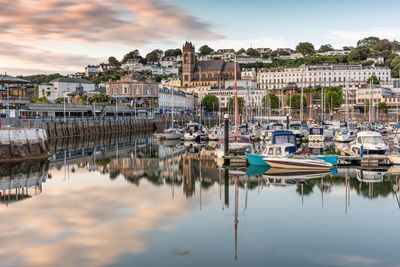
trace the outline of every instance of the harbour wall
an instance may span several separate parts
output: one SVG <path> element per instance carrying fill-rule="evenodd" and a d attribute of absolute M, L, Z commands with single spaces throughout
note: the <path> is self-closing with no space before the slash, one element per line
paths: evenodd
<path fill-rule="evenodd" d="M 82 121 L 60 122 L 46 122 L 45 129 L 49 138 L 49 139 L 82 136 L 91 135 L 108 134 L 113 133 L 155 131 L 158 129 L 163 127 L 162 119 L 145 119 L 141 120 L 92 120 Z"/>

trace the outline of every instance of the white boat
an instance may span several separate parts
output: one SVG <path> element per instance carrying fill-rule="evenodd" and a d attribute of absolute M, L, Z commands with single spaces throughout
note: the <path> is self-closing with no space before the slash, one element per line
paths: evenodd
<path fill-rule="evenodd" d="M 206 139 L 208 137 L 207 130 L 204 126 L 198 123 L 194 122 L 191 122 L 186 124 L 186 127 L 184 131 L 184 140 L 187 141 L 198 141 Z"/>
<path fill-rule="evenodd" d="M 400 165 L 400 155 L 396 154 L 398 155 L 389 155 L 388 158 L 390 162 L 394 165 Z"/>
<path fill-rule="evenodd" d="M 309 170 L 309 171 L 313 170 L 318 171 L 328 170 L 332 169 L 333 165 L 323 160 L 302 156 L 294 155 L 290 155 L 286 157 L 267 157 L 263 159 L 266 162 L 273 168 L 290 169 L 305 170 Z"/>
<path fill-rule="evenodd" d="M 169 128 L 165 129 L 162 133 L 155 134 L 155 138 L 159 140 L 178 140 L 182 139 L 184 135 L 183 130 L 183 129 L 175 127 L 171 128 Z"/>
<path fill-rule="evenodd" d="M 350 148 L 352 152 L 359 154 L 363 153 L 364 154 L 369 154 L 382 155 L 386 153 L 388 149 L 388 147 L 384 142 L 381 134 L 377 132 L 369 131 L 363 131 L 358 133 L 357 132 L 357 137 L 354 141 L 350 143 Z"/>
<path fill-rule="evenodd" d="M 335 135 L 335 141 L 338 142 L 349 142 L 353 141 L 356 137 L 356 134 L 351 130 L 344 129 L 339 132 L 339 133 Z"/>
<path fill-rule="evenodd" d="M 224 136 L 224 132 L 222 128 L 217 126 L 215 126 L 209 130 L 209 132 L 208 136 L 209 140 L 214 141 L 221 141 Z"/>
<path fill-rule="evenodd" d="M 324 128 L 320 127 L 312 127 L 314 128 L 310 128 L 308 137 L 308 141 L 311 142 L 324 142 L 325 140 L 324 132 Z"/>

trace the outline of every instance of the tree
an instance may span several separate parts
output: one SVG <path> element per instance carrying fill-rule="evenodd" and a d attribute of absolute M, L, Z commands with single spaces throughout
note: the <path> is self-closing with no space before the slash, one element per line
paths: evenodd
<path fill-rule="evenodd" d="M 330 51 L 332 51 L 335 49 L 331 46 L 333 45 L 327 44 L 323 45 L 321 45 L 320 50 L 319 48 L 318 52 L 322 53 Z"/>
<path fill-rule="evenodd" d="M 242 111 L 244 106 L 245 102 L 243 97 L 238 97 L 238 104 L 239 114 Z M 231 97 L 229 100 L 228 104 L 228 108 L 234 110 L 235 108 L 235 97 Z"/>
<path fill-rule="evenodd" d="M 291 107 L 293 109 L 299 109 L 300 107 L 300 103 L 301 95 L 299 94 L 293 94 L 295 95 L 291 95 L 291 97 L 287 99 L 287 105 Z M 303 96 L 303 106 L 304 108 L 307 107 L 307 101 L 305 96 Z"/>
<path fill-rule="evenodd" d="M 339 108 L 342 104 L 342 98 L 343 100 L 342 94 L 342 89 L 337 87 L 326 87 L 328 88 L 324 88 L 324 97 L 326 105 L 326 108 L 330 109 L 331 108 Z M 345 90 L 343 93 L 344 94 L 346 94 Z"/>
<path fill-rule="evenodd" d="M 354 61 L 359 61 L 360 59 L 360 55 L 358 51 L 354 49 L 355 50 L 352 50 L 349 54 L 347 59 L 349 62 Z"/>
<path fill-rule="evenodd" d="M 364 103 L 364 109 L 367 113 L 369 110 L 370 104 L 369 100 L 366 100 Z"/>
<path fill-rule="evenodd" d="M 141 56 L 138 50 L 137 49 L 133 51 L 131 51 L 124 56 L 121 62 L 123 64 L 130 60 L 136 61 L 140 63 L 144 64 L 146 63 L 145 59 Z"/>
<path fill-rule="evenodd" d="M 379 111 L 380 109 L 383 113 L 387 114 L 388 112 L 388 108 L 386 103 L 384 102 L 379 102 L 378 105 Z"/>
<path fill-rule="evenodd" d="M 300 53 L 304 55 L 311 54 L 315 52 L 315 48 L 314 47 L 311 43 L 307 42 L 300 42 L 296 47 L 296 52 Z"/>
<path fill-rule="evenodd" d="M 390 50 L 392 49 L 392 45 L 391 42 L 386 39 L 381 39 L 383 40 L 379 40 L 377 45 L 376 48 L 376 49 L 381 51 Z"/>
<path fill-rule="evenodd" d="M 177 56 L 182 55 L 182 50 L 178 48 L 176 49 L 170 49 L 166 51 L 165 52 L 164 56 L 172 56 L 176 57 Z"/>
<path fill-rule="evenodd" d="M 371 48 L 377 45 L 380 39 L 377 37 L 375 37 L 371 36 L 358 41 L 357 43 L 357 47 L 361 47 L 364 46 L 368 48 Z"/>
<path fill-rule="evenodd" d="M 400 42 L 395 40 L 392 42 L 391 41 L 391 46 L 393 51 L 397 51 L 400 50 Z"/>
<path fill-rule="evenodd" d="M 342 49 L 345 51 L 350 51 L 354 48 L 349 46 L 348 46 L 344 46 Z"/>
<path fill-rule="evenodd" d="M 163 51 L 159 49 L 155 49 L 157 50 L 154 50 L 146 55 L 146 61 L 149 62 L 157 62 L 161 59 L 163 55 Z"/>
<path fill-rule="evenodd" d="M 236 54 L 239 55 L 244 53 L 247 51 L 243 48 L 242 48 L 238 50 Z"/>
<path fill-rule="evenodd" d="M 398 56 L 392 60 L 390 64 L 390 67 L 392 71 L 392 77 L 395 77 L 400 78 L 399 75 L 400 75 L 399 71 L 400 73 L 400 56 Z"/>
<path fill-rule="evenodd" d="M 271 108 L 274 109 L 278 109 L 280 106 L 280 102 L 279 97 L 272 93 L 268 94 L 268 95 L 270 99 Z M 264 96 L 262 99 L 262 103 L 263 107 L 268 107 L 267 96 Z"/>
<path fill-rule="evenodd" d="M 108 59 L 108 63 L 111 64 L 116 65 L 114 66 L 119 66 L 120 64 L 120 63 L 114 56 L 110 56 Z"/>
<path fill-rule="evenodd" d="M 375 74 L 374 74 L 369 78 L 368 77 L 367 82 L 369 85 L 372 81 L 373 84 L 380 84 L 379 80 Z"/>
<path fill-rule="evenodd" d="M 246 54 L 250 56 L 255 56 L 259 57 L 260 55 L 255 49 L 251 48 L 249 48 L 248 50 L 247 48 Z"/>
<path fill-rule="evenodd" d="M 208 55 L 214 52 L 214 50 L 207 45 L 204 45 L 199 48 L 200 55 Z"/>
<path fill-rule="evenodd" d="M 213 111 L 218 110 L 219 106 L 219 102 L 218 98 L 214 95 L 206 95 L 202 100 L 201 104 L 205 109 L 207 111 Z"/>

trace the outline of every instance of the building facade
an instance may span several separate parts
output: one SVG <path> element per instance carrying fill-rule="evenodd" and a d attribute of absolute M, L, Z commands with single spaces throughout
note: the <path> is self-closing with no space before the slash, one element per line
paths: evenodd
<path fill-rule="evenodd" d="M 49 100 L 55 100 L 58 98 L 62 98 L 67 96 L 67 94 L 78 91 L 82 91 L 86 92 L 95 90 L 95 84 L 91 82 L 84 79 L 76 78 L 65 78 L 61 77 L 63 78 L 58 78 L 54 80 L 47 84 L 40 84 L 38 89 L 38 93 L 39 97 L 45 97 Z"/>
<path fill-rule="evenodd" d="M 158 107 L 158 84 L 150 80 L 144 80 L 140 81 L 136 80 L 133 73 L 121 77 L 120 81 L 111 81 L 106 83 L 106 93 L 112 97 L 124 99 L 137 101 L 136 103 L 142 107 L 146 108 L 151 107 Z"/>
<path fill-rule="evenodd" d="M 196 62 L 195 57 L 195 49 L 191 42 L 186 42 L 183 48 L 182 78 L 182 84 L 184 87 L 201 86 L 215 86 L 213 87 L 223 86 L 225 81 L 234 78 L 235 74 L 235 67 L 233 62 L 226 62 L 222 60 L 202 61 Z M 238 79 L 240 76 L 240 68 L 237 63 L 236 70 Z"/>
<path fill-rule="evenodd" d="M 373 67 L 358 65 L 303 65 L 297 68 L 285 68 L 261 69 L 258 74 L 258 81 L 260 89 L 280 89 L 285 88 L 289 85 L 297 85 L 298 88 L 305 87 L 326 86 L 355 85 L 364 84 L 372 75 L 376 75 L 382 85 L 391 83 L 391 76 L 390 69 L 383 67 Z"/>

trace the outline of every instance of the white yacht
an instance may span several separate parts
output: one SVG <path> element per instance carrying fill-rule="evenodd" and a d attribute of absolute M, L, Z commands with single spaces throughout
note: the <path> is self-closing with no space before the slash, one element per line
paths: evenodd
<path fill-rule="evenodd" d="M 224 131 L 221 127 L 217 126 L 215 126 L 209 130 L 209 134 L 208 135 L 209 140 L 214 141 L 221 141 L 224 136 Z"/>
<path fill-rule="evenodd" d="M 194 122 L 189 122 L 191 123 L 187 123 L 186 126 L 184 133 L 184 140 L 187 141 L 198 141 L 206 139 L 208 137 L 207 130 L 204 126 L 198 123 Z"/>
<path fill-rule="evenodd" d="M 344 129 L 335 135 L 335 141 L 338 142 L 349 142 L 353 141 L 356 137 L 356 135 L 353 130 L 348 129 Z"/>
<path fill-rule="evenodd" d="M 360 154 L 363 152 L 365 154 L 373 154 L 382 155 L 386 153 L 388 149 L 388 147 L 384 142 L 381 134 L 377 132 L 369 131 L 364 131 L 357 133 L 357 137 L 354 141 L 350 143 L 350 147 L 351 151 L 355 153 Z"/>
<path fill-rule="evenodd" d="M 328 170 L 332 169 L 333 165 L 323 160 L 300 155 L 295 155 L 291 154 L 291 155 L 284 157 L 267 157 L 263 159 L 267 163 L 273 168 L 290 169 L 302 170 L 315 171 L 321 171 Z"/>
<path fill-rule="evenodd" d="M 177 127 L 166 128 L 162 133 L 155 134 L 155 138 L 159 140 L 179 140 L 183 138 L 184 134 L 183 128 Z"/>

